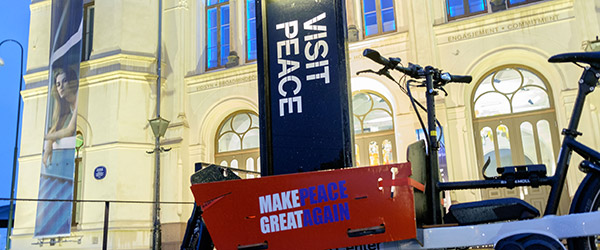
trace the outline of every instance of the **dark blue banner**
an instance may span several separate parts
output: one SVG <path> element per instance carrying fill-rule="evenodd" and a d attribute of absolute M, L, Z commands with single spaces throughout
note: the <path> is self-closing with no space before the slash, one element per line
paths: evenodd
<path fill-rule="evenodd" d="M 73 200 L 75 160 L 75 143 L 77 112 L 77 103 L 81 54 L 81 49 L 83 14 L 83 2 L 79 0 L 53 0 L 52 5 L 50 51 L 48 96 L 46 122 L 44 134 L 44 147 L 42 153 L 42 162 L 38 198 L 45 201 L 38 201 L 34 237 L 50 237 L 70 235 L 72 218 L 72 202 L 68 201 L 57 202 L 52 200 Z"/>
<path fill-rule="evenodd" d="M 259 49 L 258 53 L 259 95 L 261 122 L 261 170 L 262 176 L 348 167 L 352 165 L 352 139 L 349 103 L 347 45 L 344 1 L 338 0 L 309 1 L 291 0 L 267 0 L 257 2 L 257 20 L 262 23 L 257 24 Z"/>

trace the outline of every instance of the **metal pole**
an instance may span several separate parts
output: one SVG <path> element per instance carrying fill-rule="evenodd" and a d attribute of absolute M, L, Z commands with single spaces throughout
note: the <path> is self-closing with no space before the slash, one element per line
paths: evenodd
<path fill-rule="evenodd" d="M 160 213 L 160 142 L 160 136 L 156 136 L 155 141 L 155 147 L 154 151 L 155 155 L 155 194 L 153 214 L 154 225 L 153 230 L 153 250 L 161 250 L 161 236 Z M 160 108 L 161 86 L 161 45 L 162 41 L 161 37 L 162 29 L 162 0 L 158 0 L 158 33 L 157 56 L 157 73 L 156 90 L 157 94 L 156 107 L 156 118 L 160 117 Z"/>
<path fill-rule="evenodd" d="M 9 215 L 7 229 L 7 236 L 5 249 L 10 249 L 11 245 L 11 236 L 13 224 L 14 216 L 14 201 L 16 176 L 18 151 L 18 144 L 20 125 L 21 94 L 20 96 L 20 92 L 22 91 L 23 67 L 23 61 L 24 53 L 22 45 L 18 41 L 11 39 L 7 39 L 1 42 L 0 41 L 0 46 L 6 42 L 10 41 L 14 42 L 19 45 L 21 54 L 20 70 L 19 83 L 20 81 L 18 96 L 18 104 L 17 115 L 16 130 L 14 151 L 11 182 L 10 197 Z"/>
<path fill-rule="evenodd" d="M 437 129 L 436 125 L 435 100 L 436 93 L 433 85 L 432 72 L 432 68 L 428 65 L 425 69 L 427 91 L 426 96 L 428 120 L 428 131 L 426 131 L 430 141 L 428 152 L 429 169 L 428 170 L 429 175 L 427 184 L 432 188 L 427 188 L 427 195 L 431 211 L 431 220 L 432 224 L 441 224 L 442 220 L 440 206 L 441 208 L 440 193 L 437 186 L 439 182 L 439 174 L 438 151 L 439 148 L 437 140 Z"/>
<path fill-rule="evenodd" d="M 109 219 L 109 211 L 110 203 L 109 201 L 105 201 L 105 211 L 104 218 L 103 237 L 103 241 L 102 248 L 103 250 L 107 250 L 108 229 Z"/>

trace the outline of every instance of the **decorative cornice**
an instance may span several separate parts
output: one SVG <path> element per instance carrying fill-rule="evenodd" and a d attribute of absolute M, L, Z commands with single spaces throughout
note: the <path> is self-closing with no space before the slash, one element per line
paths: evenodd
<path fill-rule="evenodd" d="M 246 65 L 240 66 L 233 68 L 218 71 L 214 72 L 210 72 L 198 75 L 187 77 L 184 80 L 185 85 L 189 93 L 199 92 L 207 90 L 225 87 L 250 82 L 255 82 L 258 78 L 257 73 L 256 64 L 248 64 Z"/>
<path fill-rule="evenodd" d="M 512 9 L 500 12 L 491 13 L 471 18 L 466 18 L 463 20 L 458 20 L 443 24 L 437 25 L 433 29 L 439 45 L 461 41 L 513 31 L 525 29 L 541 25 L 544 25 L 574 18 L 573 8 L 573 4 L 572 0 L 554 0 L 535 4 L 535 5 Z"/>
<path fill-rule="evenodd" d="M 156 80 L 155 67 L 156 60 L 152 57 L 123 54 L 118 54 L 87 61 L 81 62 L 80 67 L 80 86 L 92 85 L 119 79 L 125 79 L 151 83 Z M 49 75 L 48 69 L 26 74 L 24 78 L 26 82 L 26 90 L 37 89 L 34 91 L 24 91 L 24 95 L 35 95 L 40 94 L 38 89 L 43 88 L 47 90 Z"/>
<path fill-rule="evenodd" d="M 34 10 L 40 8 L 48 6 L 51 4 L 51 0 L 32 0 L 30 6 L 30 10 Z"/>
<path fill-rule="evenodd" d="M 151 74 L 155 74 L 155 68 L 156 59 L 152 57 L 136 55 L 122 54 L 116 54 L 87 61 L 81 62 L 81 73 L 82 77 L 88 77 L 101 74 L 112 71 L 119 71 L 119 70 Z"/>

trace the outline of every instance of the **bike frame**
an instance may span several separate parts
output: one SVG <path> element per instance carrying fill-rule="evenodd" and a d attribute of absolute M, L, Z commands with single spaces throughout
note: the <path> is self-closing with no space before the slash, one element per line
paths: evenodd
<path fill-rule="evenodd" d="M 427 113 L 430 148 L 427 159 L 428 167 L 427 171 L 428 176 L 426 186 L 434 187 L 427 190 L 427 202 L 433 224 L 439 224 L 442 222 L 441 215 L 441 207 L 440 192 L 450 190 L 493 188 L 508 188 L 509 184 L 515 186 L 530 186 L 544 185 L 551 186 L 551 190 L 547 200 L 547 205 L 543 215 L 554 215 L 557 211 L 561 194 L 564 186 L 571 156 L 574 151 L 587 160 L 594 162 L 600 161 L 600 153 L 576 141 L 576 137 L 581 134 L 577 130 L 584 106 L 586 96 L 593 91 L 597 83 L 596 72 L 586 67 L 579 81 L 579 88 L 568 127 L 561 132 L 565 136 L 560 149 L 555 174 L 549 177 L 541 177 L 537 183 L 533 185 L 529 179 L 516 179 L 514 183 L 510 183 L 505 180 L 499 179 L 470 181 L 448 182 L 439 182 L 439 174 L 438 156 L 437 133 L 435 107 L 434 99 L 437 94 L 432 76 L 434 69 L 429 66 L 425 68 L 425 77 L 427 109 Z"/>

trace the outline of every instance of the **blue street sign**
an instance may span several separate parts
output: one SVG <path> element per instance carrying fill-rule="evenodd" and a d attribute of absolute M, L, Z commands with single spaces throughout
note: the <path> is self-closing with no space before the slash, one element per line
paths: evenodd
<path fill-rule="evenodd" d="M 94 171 L 94 175 L 95 179 L 100 180 L 104 179 L 107 173 L 106 168 L 107 167 L 101 166 L 97 166 Z"/>

